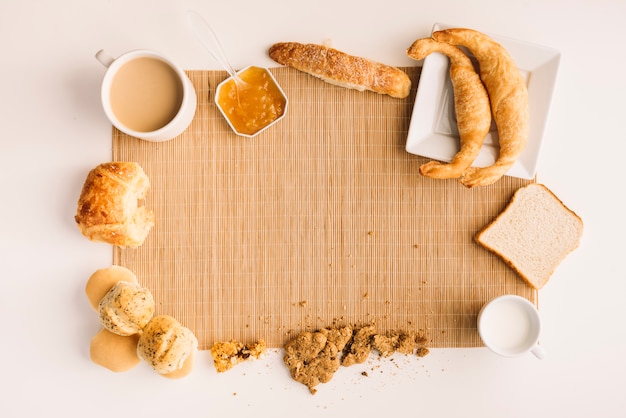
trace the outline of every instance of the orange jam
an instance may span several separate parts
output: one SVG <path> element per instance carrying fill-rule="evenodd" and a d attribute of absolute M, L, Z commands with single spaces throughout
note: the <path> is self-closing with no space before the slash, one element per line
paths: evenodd
<path fill-rule="evenodd" d="M 253 135 L 282 116 L 286 106 L 286 99 L 281 91 L 267 70 L 253 66 L 238 74 L 244 82 L 237 85 L 233 79 L 227 81 L 221 86 L 217 100 L 218 104 L 236 131 L 242 134 Z"/>

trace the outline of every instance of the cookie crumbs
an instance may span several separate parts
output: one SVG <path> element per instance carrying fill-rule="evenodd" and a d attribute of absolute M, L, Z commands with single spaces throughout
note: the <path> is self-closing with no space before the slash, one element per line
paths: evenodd
<path fill-rule="evenodd" d="M 251 359 L 259 359 L 264 355 L 266 348 L 265 340 L 260 340 L 250 344 L 245 344 L 233 340 L 226 342 L 216 342 L 211 348 L 211 353 L 214 361 L 214 365 L 217 372 L 221 373 L 229 370 L 236 365 L 244 361 Z"/>
<path fill-rule="evenodd" d="M 315 332 L 304 331 L 285 344 L 283 361 L 289 370 L 293 379 L 307 386 L 311 394 L 315 394 L 318 390 L 314 388 L 320 383 L 325 383 L 329 381 L 340 366 L 339 354 L 352 334 L 352 330 L 349 326 L 338 329 L 325 329 Z"/>
<path fill-rule="evenodd" d="M 430 353 L 429 349 L 425 347 L 419 347 L 417 350 L 416 355 L 419 357 L 424 357 Z"/>
<path fill-rule="evenodd" d="M 346 352 L 342 359 L 341 364 L 344 366 L 348 366 L 362 363 L 366 360 L 370 353 L 372 348 L 371 343 L 371 338 L 373 338 L 376 333 L 376 328 L 372 325 L 359 328 L 355 331 L 351 344 L 347 348 Z"/>
<path fill-rule="evenodd" d="M 314 332 L 302 331 L 284 345 L 285 353 L 283 360 L 293 379 L 307 386 L 311 394 L 317 393 L 316 386 L 320 383 L 328 383 L 340 366 L 349 366 L 365 362 L 373 350 L 378 351 L 381 357 L 390 357 L 393 353 L 410 354 L 415 353 L 420 357 L 426 356 L 430 351 L 425 347 L 428 340 L 422 331 L 417 333 L 404 331 L 393 332 L 386 335 L 377 333 L 374 324 L 358 328 L 346 327 L 327 327 Z M 368 376 L 367 371 L 362 371 L 362 376 Z"/>

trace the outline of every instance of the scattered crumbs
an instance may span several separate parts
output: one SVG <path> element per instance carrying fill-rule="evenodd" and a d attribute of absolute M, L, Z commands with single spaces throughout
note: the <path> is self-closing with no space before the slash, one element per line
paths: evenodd
<path fill-rule="evenodd" d="M 368 235 L 371 236 L 373 236 L 375 234 L 374 231 L 370 231 L 372 230 L 368 231 Z"/>
<path fill-rule="evenodd" d="M 416 355 L 419 357 L 424 357 L 429 354 L 429 349 L 425 347 L 419 347 L 417 350 Z"/>
<path fill-rule="evenodd" d="M 363 296 L 363 298 L 367 299 L 368 297 L 369 299 L 369 292 L 366 291 Z"/>
<path fill-rule="evenodd" d="M 299 302 L 299 306 L 304 307 L 307 305 L 308 301 L 307 300 L 303 300 Z"/>
<path fill-rule="evenodd" d="M 367 371 L 362 371 L 361 374 L 362 376 L 367 377 L 368 377 L 368 375 Z"/>

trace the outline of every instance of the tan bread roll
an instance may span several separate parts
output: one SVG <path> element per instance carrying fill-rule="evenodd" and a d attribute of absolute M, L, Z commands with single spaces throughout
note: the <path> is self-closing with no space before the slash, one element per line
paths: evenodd
<path fill-rule="evenodd" d="M 280 64 L 292 67 L 321 79 L 332 84 L 361 91 L 368 90 L 398 98 L 404 98 L 409 95 L 411 82 L 406 73 L 394 67 L 355 56 L 319 44 L 303 44 L 295 42 L 283 42 L 272 45 L 269 50 L 269 55 L 272 59 Z"/>
<path fill-rule="evenodd" d="M 182 325 L 173 317 L 166 315 L 160 315 L 152 318 L 143 330 L 137 346 L 137 352 L 139 357 L 144 359 L 157 373 L 171 377 L 182 377 L 187 373 L 179 373 L 183 369 L 191 370 L 191 364 L 184 364 L 187 362 L 193 362 L 194 354 L 197 350 L 198 342 L 192 331 Z M 170 374 L 178 371 L 178 374 Z"/>
<path fill-rule="evenodd" d="M 122 336 L 112 333 L 105 329 L 101 329 L 92 339 L 90 343 L 90 357 L 93 362 L 114 372 L 125 372 L 135 367 L 141 361 L 137 355 L 137 343 L 139 338 L 138 334 L 130 336 Z"/>
<path fill-rule="evenodd" d="M 130 270 L 121 266 L 114 265 L 109 267 L 97 270 L 89 278 L 85 287 L 85 292 L 91 306 L 95 311 L 99 311 L 99 304 L 102 299 L 115 284 L 120 281 L 124 281 L 134 283 L 138 283 L 136 275 Z"/>
<path fill-rule="evenodd" d="M 136 283 L 123 281 L 118 281 L 113 286 L 105 295 L 99 303 L 99 310 L 100 320 L 103 326 L 111 332 L 123 336 L 133 335 L 140 332 L 148 323 L 153 316 L 155 309 L 155 305 L 153 297 L 150 291 Z"/>
<path fill-rule="evenodd" d="M 491 110 L 488 94 L 477 73 L 470 58 L 458 47 L 429 38 L 423 38 L 415 41 L 407 51 L 407 56 L 419 61 L 434 52 L 438 52 L 447 56 L 450 61 L 450 79 L 453 87 L 454 103 L 460 139 L 460 149 L 449 164 L 433 161 L 423 164 L 420 168 L 420 173 L 425 176 L 433 178 L 459 178 L 471 165 L 479 154 L 483 143 L 489 131 L 491 124 Z"/>
<path fill-rule="evenodd" d="M 525 147 L 529 131 L 529 110 L 528 95 L 526 83 L 520 71 L 506 49 L 488 36 L 475 30 L 462 28 L 456 28 L 434 32 L 432 36 L 435 40 L 465 47 L 473 54 L 479 64 L 479 73 L 489 95 L 494 120 L 498 130 L 500 150 L 498 158 L 493 165 L 486 167 L 470 167 L 465 173 L 460 182 L 468 188 L 493 184 L 509 171 Z"/>
<path fill-rule="evenodd" d="M 144 199 L 150 187 L 149 179 L 140 165 L 134 162 L 109 162 L 100 165 L 90 171 L 84 183 L 78 202 L 75 220 L 83 235 L 90 240 L 104 242 L 121 247 L 138 247 L 143 243 L 154 223 L 154 214 L 138 203 Z"/>

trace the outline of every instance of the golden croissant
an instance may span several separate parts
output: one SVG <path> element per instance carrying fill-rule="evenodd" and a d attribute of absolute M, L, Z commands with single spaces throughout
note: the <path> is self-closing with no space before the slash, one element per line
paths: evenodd
<path fill-rule="evenodd" d="M 489 98 L 484 86 L 469 57 L 458 47 L 429 38 L 423 38 L 415 41 L 407 51 L 407 55 L 416 60 L 422 59 L 434 52 L 438 52 L 447 56 L 450 61 L 450 78 L 453 88 L 454 104 L 460 140 L 460 149 L 448 165 L 434 160 L 420 166 L 420 173 L 425 176 L 433 178 L 459 178 L 471 165 L 479 154 L 482 145 L 491 125 L 491 112 Z"/>
<path fill-rule="evenodd" d="M 467 187 L 483 186 L 493 184 L 508 172 L 523 150 L 526 144 L 529 130 L 528 92 L 525 81 L 514 61 L 504 47 L 486 35 L 471 29 L 456 28 L 433 32 L 432 36 L 435 40 L 465 47 L 472 53 L 478 62 L 480 77 L 488 93 L 494 120 L 498 131 L 500 148 L 498 157 L 493 165 L 481 168 L 470 167 L 462 177 L 461 182 Z"/>

